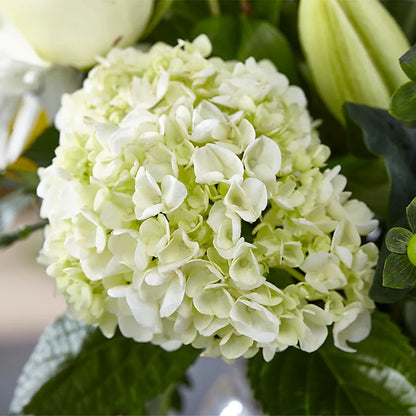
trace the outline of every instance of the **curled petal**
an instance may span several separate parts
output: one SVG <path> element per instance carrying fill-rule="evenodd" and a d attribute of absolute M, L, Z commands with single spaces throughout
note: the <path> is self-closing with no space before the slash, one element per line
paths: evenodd
<path fill-rule="evenodd" d="M 230 150 L 214 144 L 209 143 L 195 151 L 193 156 L 194 170 L 197 183 L 214 184 L 222 182 L 229 182 L 234 176 L 238 180 L 242 179 L 244 169 L 241 160 Z"/>
<path fill-rule="evenodd" d="M 244 165 L 248 174 L 264 182 L 272 181 L 276 176 L 280 169 L 281 165 L 281 152 L 277 143 L 271 139 L 265 136 L 261 136 L 252 143 L 248 145 L 244 153 L 243 160 Z"/>

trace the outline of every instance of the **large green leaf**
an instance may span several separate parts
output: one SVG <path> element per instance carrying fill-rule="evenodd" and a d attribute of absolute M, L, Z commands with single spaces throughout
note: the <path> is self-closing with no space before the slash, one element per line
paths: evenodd
<path fill-rule="evenodd" d="M 237 53 L 239 42 L 239 23 L 238 18 L 228 15 L 220 15 L 211 17 L 198 21 L 193 28 L 191 37 L 194 38 L 200 34 L 204 33 L 210 38 L 213 48 L 212 55 L 220 57 L 226 60 L 235 59 Z"/>
<path fill-rule="evenodd" d="M 105 338 L 99 330 L 87 334 L 80 350 L 75 352 L 63 348 L 63 359 L 61 355 L 61 345 L 66 346 L 68 335 L 66 331 L 57 338 L 55 328 L 45 335 L 42 343 L 54 353 L 48 355 L 39 352 L 36 359 L 32 358 L 33 367 L 25 372 L 27 379 L 36 378 L 40 367 L 40 373 L 45 373 L 40 387 L 23 409 L 24 414 L 60 415 L 65 414 L 140 414 L 145 412 L 146 403 L 181 381 L 187 369 L 199 355 L 199 351 L 187 346 L 173 352 L 168 352 L 154 345 L 138 343 L 122 336 L 118 331 L 112 339 Z M 54 364 L 52 371 L 44 371 L 51 355 L 53 361 L 60 360 L 58 372 Z M 61 332 L 62 322 L 57 328 Z"/>
<path fill-rule="evenodd" d="M 414 162 L 416 158 L 416 129 L 411 129 L 403 122 L 392 117 L 387 111 L 366 106 L 348 103 L 344 107 L 352 150 L 357 149 L 358 154 L 365 155 L 365 148 L 382 158 L 386 166 L 390 185 L 387 224 L 390 228 L 392 225 L 407 227 L 407 222 L 405 218 L 406 207 L 412 200 L 416 193 L 416 166 Z M 390 303 L 396 301 L 405 295 L 410 289 L 396 289 L 383 287 L 383 275 L 384 263 L 389 253 L 383 243 L 380 252 L 379 259 L 370 293 L 371 297 L 376 301 Z M 383 197 L 388 198 L 387 193 Z"/>
<path fill-rule="evenodd" d="M 207 34 L 211 41 L 213 46 L 213 50 L 212 54 L 227 60 L 232 59 L 236 59 L 243 61 L 249 57 L 253 57 L 257 60 L 268 59 L 274 63 L 280 72 L 284 73 L 292 83 L 297 83 L 298 77 L 290 44 L 282 33 L 274 26 L 269 22 L 244 16 L 222 15 L 210 17 L 197 22 L 193 28 L 191 37 L 193 38 L 202 33 Z"/>
<path fill-rule="evenodd" d="M 289 43 L 285 36 L 274 26 L 268 22 L 259 20 L 241 17 L 241 39 L 237 59 L 244 60 L 252 55 L 256 60 L 267 59 L 271 60 L 276 66 L 278 70 L 286 75 L 292 83 L 298 84 L 298 79 L 292 51 Z"/>
<path fill-rule="evenodd" d="M 385 314 L 375 313 L 372 322 L 373 326 L 370 336 L 359 344 L 354 344 L 357 353 L 347 353 L 334 348 L 331 339 L 315 353 L 306 353 L 292 348 L 277 354 L 271 362 L 266 363 L 259 354 L 248 362 L 248 376 L 256 398 L 266 413 L 278 415 L 416 415 L 416 356 L 407 339 Z"/>

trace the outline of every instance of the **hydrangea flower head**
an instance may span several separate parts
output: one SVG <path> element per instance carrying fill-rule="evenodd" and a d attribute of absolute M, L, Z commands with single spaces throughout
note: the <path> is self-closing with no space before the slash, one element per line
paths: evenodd
<path fill-rule="evenodd" d="M 212 48 L 206 36 L 200 36 L 191 43 L 181 41 L 175 48 L 159 42 L 146 53 L 134 49 L 114 50 L 91 71 L 82 89 L 64 98 L 57 123 L 61 133 L 60 144 L 52 165 L 40 171 L 41 181 L 37 192 L 43 199 L 41 215 L 50 221 L 40 259 L 48 266 L 47 272 L 56 279 L 58 288 L 66 296 L 71 316 L 102 328 L 104 335 L 111 336 L 118 326 L 124 335 L 140 342 L 151 342 L 171 351 L 187 343 L 203 349 L 205 355 L 233 359 L 241 356 L 250 357 L 262 349 L 265 360 L 290 346 L 296 346 L 305 351 L 314 351 L 323 344 L 332 324 L 335 345 L 350 352 L 348 341 L 357 342 L 369 334 L 372 304 L 368 294 L 378 253 L 373 243 L 361 245 L 361 236 L 370 232 L 378 225 L 368 208 L 345 191 L 346 179 L 339 174 L 339 168 L 324 169 L 330 150 L 321 144 L 306 108 L 306 99 L 301 89 L 289 85 L 287 78 L 268 61 L 226 62 L 218 58 L 207 58 Z"/>

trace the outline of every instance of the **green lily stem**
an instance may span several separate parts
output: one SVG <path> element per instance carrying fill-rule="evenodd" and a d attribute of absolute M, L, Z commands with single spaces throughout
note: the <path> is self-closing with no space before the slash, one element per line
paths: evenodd
<path fill-rule="evenodd" d="M 8 246 L 20 240 L 26 239 L 29 236 L 35 231 L 44 228 L 48 224 L 48 220 L 43 220 L 33 224 L 25 225 L 21 226 L 14 231 L 10 233 L 6 233 L 0 234 L 0 248 Z"/>
<path fill-rule="evenodd" d="M 289 267 L 284 267 L 284 266 L 280 268 L 284 270 L 288 273 L 293 277 L 299 281 L 302 282 L 306 281 L 305 280 L 305 276 L 300 272 L 296 270 Z"/>
<path fill-rule="evenodd" d="M 219 0 L 207 0 L 208 5 L 211 15 L 216 16 L 220 15 L 221 13 L 219 4 Z"/>

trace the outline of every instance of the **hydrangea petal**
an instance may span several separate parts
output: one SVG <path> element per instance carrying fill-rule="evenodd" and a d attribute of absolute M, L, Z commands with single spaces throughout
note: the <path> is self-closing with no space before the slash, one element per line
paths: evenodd
<path fill-rule="evenodd" d="M 211 143 L 195 150 L 193 157 L 194 169 L 197 183 L 214 184 L 221 182 L 229 182 L 232 178 L 236 178 L 236 180 L 242 180 L 244 168 L 241 160 L 232 151 Z"/>
<path fill-rule="evenodd" d="M 274 179 L 281 167 L 281 152 L 277 143 L 266 136 L 261 136 L 253 142 L 248 145 L 244 153 L 243 162 L 246 170 L 248 174 L 266 183 Z"/>

